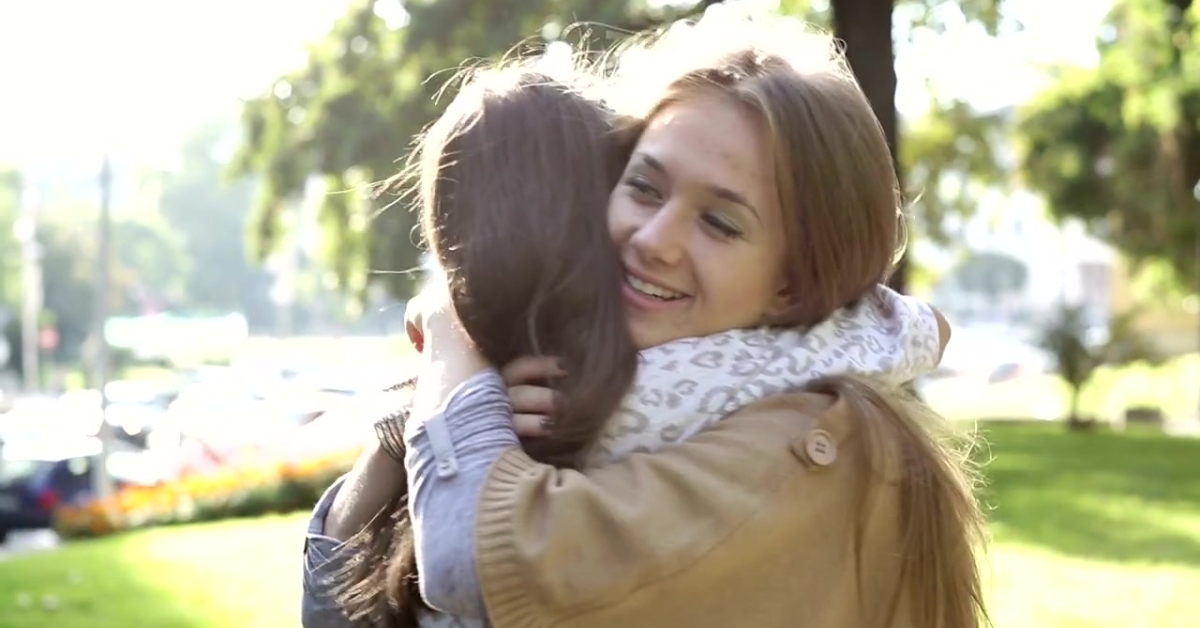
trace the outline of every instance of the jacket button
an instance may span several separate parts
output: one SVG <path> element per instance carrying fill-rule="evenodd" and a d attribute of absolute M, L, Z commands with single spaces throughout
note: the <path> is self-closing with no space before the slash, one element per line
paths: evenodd
<path fill-rule="evenodd" d="M 814 464 L 820 466 L 828 466 L 836 460 L 837 454 L 837 446 L 831 435 L 823 430 L 815 429 L 806 437 L 804 447 L 806 457 Z"/>
<path fill-rule="evenodd" d="M 452 477 L 456 475 L 458 470 L 457 462 L 454 456 L 448 456 L 438 461 L 436 468 L 436 473 L 438 477 L 443 479 Z"/>

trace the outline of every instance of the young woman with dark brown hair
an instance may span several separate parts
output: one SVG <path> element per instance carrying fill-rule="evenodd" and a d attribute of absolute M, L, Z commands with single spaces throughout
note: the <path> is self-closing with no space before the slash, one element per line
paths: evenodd
<path fill-rule="evenodd" d="M 647 49 L 665 59 L 688 51 L 695 67 L 675 73 L 629 131 L 637 143 L 607 207 L 607 233 L 577 215 L 572 224 L 618 257 L 582 309 L 556 309 L 551 296 L 571 292 L 571 282 L 595 276 L 574 266 L 580 243 L 556 250 L 567 230 L 549 232 L 552 272 L 524 265 L 538 280 L 499 320 L 484 316 L 487 290 L 470 272 L 508 242 L 526 242 L 533 225 L 482 210 L 505 196 L 483 197 L 465 175 L 506 144 L 489 107 L 517 103 L 528 90 L 485 89 L 463 101 L 474 114 L 450 113 L 426 183 L 426 209 L 474 203 L 467 222 L 425 226 L 449 280 L 445 298 L 430 293 L 417 318 L 425 361 L 404 435 L 405 469 L 376 450 L 330 492 L 314 516 L 306 579 L 306 627 L 355 625 L 328 606 L 329 586 L 317 577 L 334 539 L 351 537 L 389 500 L 410 545 L 377 533 L 374 547 L 358 548 L 342 571 L 375 574 L 342 592 L 342 603 L 364 624 L 400 625 L 413 620 L 415 566 L 420 566 L 420 591 L 434 608 L 507 626 L 709 626 L 975 626 L 982 615 L 973 549 L 979 516 L 959 461 L 919 424 L 923 411 L 886 387 L 850 377 L 810 383 L 814 375 L 862 371 L 892 375 L 916 363 L 822 364 L 855 353 L 878 356 L 881 338 L 901 339 L 894 354 L 939 353 L 937 324 L 898 326 L 895 321 L 934 320 L 917 309 L 888 316 L 889 304 L 907 305 L 877 288 L 890 269 L 898 236 L 898 195 L 886 145 L 864 98 L 828 40 L 797 62 L 764 52 L 761 39 L 706 61 L 691 38 L 689 46 L 663 39 Z M 590 322 L 561 334 L 607 298 L 622 305 L 627 321 L 607 338 L 619 342 L 627 323 L 632 344 L 597 344 Z M 500 187 L 546 212 L 561 207 L 583 215 L 589 200 Z M 603 429 L 630 380 L 627 347 L 642 347 L 644 360 L 631 395 Z M 543 173 L 564 173 L 550 151 L 535 150 L 525 144 Z M 506 184 L 553 189 L 561 177 L 513 179 Z M 397 510 L 395 482 L 407 472 L 408 506 Z M 584 404 L 587 386 L 606 386 L 609 376 L 618 384 Z M 518 358 L 521 353 L 562 356 L 564 364 Z M 589 163 L 601 174 L 609 149 L 598 148 Z M 520 414 L 551 416 L 549 432 Z M 531 384 L 530 378 L 551 381 L 559 396 Z M 631 432 L 652 435 L 646 442 L 622 440 Z M 811 341 L 831 339 L 842 345 L 813 348 Z M 542 113 L 555 122 L 561 109 L 548 106 Z M 456 619 L 425 615 L 420 625 Z"/>

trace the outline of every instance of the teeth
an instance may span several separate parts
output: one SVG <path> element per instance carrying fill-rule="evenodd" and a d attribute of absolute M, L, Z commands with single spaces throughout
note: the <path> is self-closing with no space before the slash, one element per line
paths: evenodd
<path fill-rule="evenodd" d="M 664 300 L 675 300 L 687 296 L 681 293 L 668 290 L 641 280 L 631 275 L 627 275 L 627 281 L 630 286 L 640 293 L 656 298 Z"/>

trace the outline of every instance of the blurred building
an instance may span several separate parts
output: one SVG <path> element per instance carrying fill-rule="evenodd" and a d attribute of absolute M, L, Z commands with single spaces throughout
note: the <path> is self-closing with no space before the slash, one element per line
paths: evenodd
<path fill-rule="evenodd" d="M 1118 254 L 1113 247 L 1086 232 L 1081 222 L 1070 220 L 1057 224 L 1049 218 L 1041 199 L 1027 191 L 981 199 L 980 212 L 957 227 L 965 253 L 960 255 L 942 255 L 945 260 L 942 277 L 933 290 L 929 300 L 960 324 L 1001 324 L 1036 327 L 1054 315 L 1065 305 L 1080 306 L 1097 325 L 1103 325 L 1111 315 L 1126 280 Z"/>

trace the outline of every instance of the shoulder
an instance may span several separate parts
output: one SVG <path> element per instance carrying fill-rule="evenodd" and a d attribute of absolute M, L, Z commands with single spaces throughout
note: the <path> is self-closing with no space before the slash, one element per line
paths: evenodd
<path fill-rule="evenodd" d="M 905 471 L 899 460 L 914 455 L 943 456 L 935 447 L 936 432 L 940 431 L 940 419 L 908 393 L 899 388 L 868 378 L 837 376 L 816 380 L 795 391 L 778 394 L 745 407 L 722 420 L 713 431 L 745 433 L 747 439 L 780 445 L 784 444 L 807 465 L 821 467 L 855 465 L 860 473 L 868 473 L 888 482 L 895 482 Z"/>

